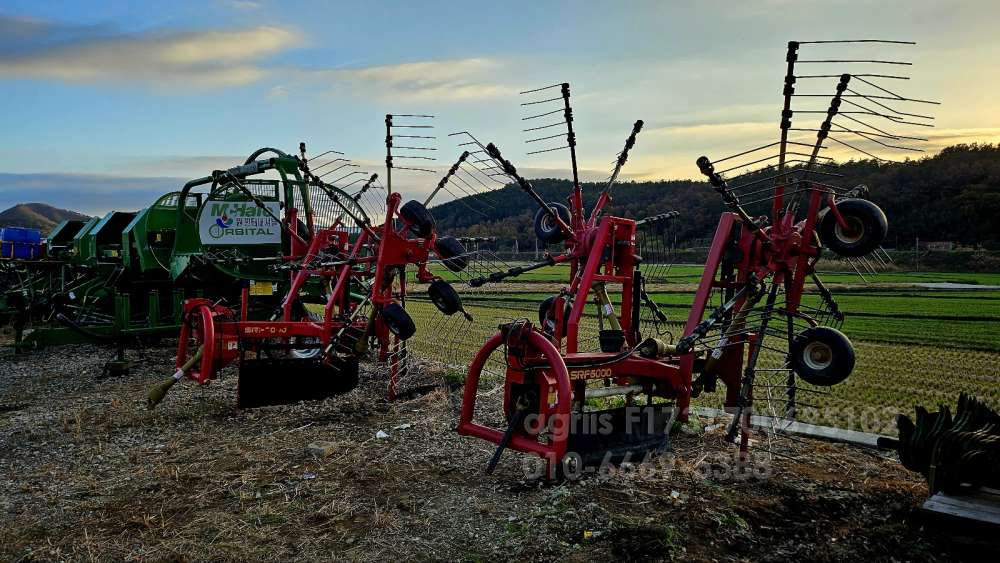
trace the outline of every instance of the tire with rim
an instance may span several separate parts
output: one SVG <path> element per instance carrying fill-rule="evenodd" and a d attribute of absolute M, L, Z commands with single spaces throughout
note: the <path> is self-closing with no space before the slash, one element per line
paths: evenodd
<path fill-rule="evenodd" d="M 323 351 L 319 346 L 319 339 L 311 337 L 294 336 L 288 339 L 289 348 L 285 349 L 269 348 L 265 350 L 265 354 L 272 359 L 290 358 L 301 359 L 314 359 L 320 357 Z M 297 299 L 292 305 L 292 320 L 297 320 L 318 323 L 322 323 L 323 315 L 308 309 L 302 299 Z M 274 343 L 281 339 L 273 339 Z M 311 348 L 312 343 L 317 345 Z M 304 346 L 299 348 L 296 346 Z"/>
<path fill-rule="evenodd" d="M 448 236 L 443 236 L 436 239 L 434 249 L 443 262 L 446 267 L 453 272 L 461 272 L 468 266 L 468 259 L 465 255 L 466 249 L 462 243 L 454 237 Z"/>
<path fill-rule="evenodd" d="M 323 351 L 319 344 L 319 339 L 310 337 L 294 337 L 291 341 L 293 345 L 310 345 L 315 344 L 315 347 L 303 348 L 293 348 L 290 350 L 292 358 L 299 358 L 314 359 L 322 356 Z M 315 311 L 309 310 L 301 300 L 294 302 L 299 305 L 297 316 L 304 321 L 309 321 L 315 323 L 322 323 L 324 319 L 323 314 Z"/>
<path fill-rule="evenodd" d="M 855 365 L 855 352 L 849 338 L 838 330 L 828 327 L 816 326 L 803 331 L 792 341 L 789 352 L 789 363 L 791 368 L 801 379 L 810 384 L 820 386 L 832 386 L 844 381 L 851 373 Z"/>
<path fill-rule="evenodd" d="M 402 340 L 407 340 L 415 334 L 416 330 L 415 325 L 411 317 L 402 306 L 397 303 L 391 303 L 382 308 L 381 314 L 383 321 L 390 332 Z"/>
<path fill-rule="evenodd" d="M 548 213 L 543 209 L 539 209 L 534 218 L 534 228 L 536 236 L 539 240 L 546 244 L 553 244 L 561 242 L 565 240 L 565 235 L 558 225 Z M 549 203 L 548 205 L 555 210 L 558 216 L 567 224 L 571 223 L 571 215 L 569 210 L 566 206 L 559 203 Z"/>
<path fill-rule="evenodd" d="M 819 225 L 820 237 L 826 247 L 840 256 L 855 257 L 867 255 L 879 247 L 886 237 L 888 226 L 887 219 L 883 211 L 876 205 L 868 200 L 858 199 L 845 199 L 836 202 L 837 210 L 848 225 L 846 229 L 837 221 L 836 214 L 827 208 L 823 214 Z"/>
<path fill-rule="evenodd" d="M 399 214 L 409 225 L 409 231 L 416 236 L 422 238 L 427 238 L 433 231 L 435 224 L 433 217 L 423 204 L 415 200 L 410 200 L 403 205 L 399 210 Z"/>
<path fill-rule="evenodd" d="M 428 291 L 429 297 L 434 305 L 444 314 L 450 316 L 454 314 L 462 309 L 462 303 L 458 294 L 452 285 L 442 280 L 436 280 L 429 285 Z"/>

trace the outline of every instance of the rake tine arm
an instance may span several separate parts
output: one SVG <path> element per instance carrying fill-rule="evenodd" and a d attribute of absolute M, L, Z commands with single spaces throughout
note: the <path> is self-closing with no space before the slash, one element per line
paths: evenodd
<path fill-rule="evenodd" d="M 822 299 L 830 309 L 830 313 L 836 321 L 844 321 L 844 314 L 840 309 L 832 294 L 815 272 L 811 272 L 810 275 Z"/>
<path fill-rule="evenodd" d="M 651 223 L 655 223 L 660 221 L 672 219 L 676 217 L 680 216 L 680 212 L 676 211 L 667 212 L 644 218 L 636 221 L 636 226 L 641 226 L 645 224 Z"/>
<path fill-rule="evenodd" d="M 514 179 L 522 190 L 526 192 L 549 216 L 560 228 L 569 239 L 575 238 L 574 233 L 571 227 L 563 221 L 561 217 L 545 202 L 529 182 L 518 174 L 517 170 L 511 162 L 503 158 L 499 149 L 492 143 L 487 145 L 486 149 L 489 156 L 499 163 L 503 169 L 504 173 Z"/>
<path fill-rule="evenodd" d="M 569 83 L 562 83 L 560 89 L 564 105 L 564 116 L 567 128 L 567 144 L 570 150 L 572 170 L 575 190 L 579 190 L 579 179 L 576 152 L 576 138 L 573 125 L 574 118 L 572 108 L 570 104 L 570 87 Z"/>
<path fill-rule="evenodd" d="M 712 163 L 706 156 L 698 157 L 696 162 L 702 174 L 706 176 L 712 186 L 720 195 L 733 212 L 737 214 L 746 226 L 754 230 L 755 234 L 760 241 L 765 244 L 769 244 L 770 240 L 767 235 L 759 225 L 757 225 L 741 205 L 738 198 L 734 195 L 723 178 L 715 171 Z"/>
<path fill-rule="evenodd" d="M 356 193 L 351 197 L 357 202 L 361 196 L 370 189 L 375 181 L 378 177 L 378 173 L 373 173 L 369 179 L 365 183 L 357 193 Z"/>
<path fill-rule="evenodd" d="M 779 156 L 778 169 L 779 173 L 784 172 L 785 164 L 785 157 L 788 141 L 788 132 L 791 127 L 792 123 L 793 112 L 791 106 L 792 97 L 795 92 L 795 87 L 796 77 L 794 73 L 795 63 L 798 58 L 798 50 L 801 42 L 791 41 L 787 45 L 786 61 L 787 65 L 786 74 L 784 78 L 784 83 L 783 94 L 784 100 L 781 115 L 780 128 L 781 132 L 779 144 Z"/>
<path fill-rule="evenodd" d="M 667 322 L 668 320 L 667 316 L 662 311 L 659 307 L 651 298 L 645 290 L 641 290 L 640 293 L 642 301 L 654 315 L 658 322 Z"/>
<path fill-rule="evenodd" d="M 842 74 L 836 88 L 836 92 L 830 102 L 825 120 L 821 124 L 819 128 L 814 146 L 809 160 L 806 166 L 806 173 L 810 172 L 814 166 L 823 142 L 828 137 L 832 124 L 833 118 L 838 114 L 843 94 L 847 88 L 851 78 L 851 74 Z"/>
<path fill-rule="evenodd" d="M 425 208 L 428 206 L 434 197 L 447 183 L 451 177 L 455 175 L 460 167 L 470 155 L 469 151 L 463 151 L 463 152 L 458 159 L 452 166 L 436 187 L 427 198 L 424 203 Z"/>
<path fill-rule="evenodd" d="M 366 218 L 357 216 L 350 208 L 340 201 L 340 198 L 334 193 L 328 191 L 327 194 L 332 201 L 362 229 L 376 240 L 380 239 L 378 233 Z M 365 188 L 361 189 L 363 190 L 352 196 L 348 196 L 350 200 L 356 203 L 363 192 Z M 377 178 L 377 174 L 373 174 L 367 185 L 374 181 Z"/>
<path fill-rule="evenodd" d="M 554 256 L 552 255 L 547 255 L 546 259 L 540 262 L 526 266 L 513 267 L 505 271 L 494 272 L 486 276 L 471 279 L 468 283 L 472 287 L 479 287 L 489 282 L 498 282 L 509 277 L 515 277 L 527 272 L 549 266 L 553 266 L 565 260 L 565 255 Z"/>
<path fill-rule="evenodd" d="M 306 146 L 305 142 L 299 142 L 299 151 L 300 155 L 298 164 L 299 168 L 303 173 L 305 175 L 306 179 L 315 183 L 321 183 L 320 178 L 313 173 L 308 164 L 308 160 L 306 157 Z M 340 166 L 336 169 L 342 168 Z"/>
<path fill-rule="evenodd" d="M 727 313 L 735 308 L 738 303 L 751 289 L 756 287 L 757 282 L 755 277 L 751 276 L 747 284 L 734 294 L 732 298 L 724 304 L 718 307 L 704 320 L 693 329 L 692 333 L 679 339 L 676 347 L 678 354 L 686 354 L 694 349 L 694 345 L 697 340 L 705 337 L 712 327 L 722 320 Z"/>
<path fill-rule="evenodd" d="M 630 151 L 634 146 L 637 134 L 640 132 L 644 124 L 643 120 L 637 120 L 634 124 L 631 132 L 625 143 L 623 150 L 619 155 L 616 161 L 615 167 L 607 183 L 591 213 L 590 223 L 594 224 L 604 207 L 610 200 L 610 191 L 616 181 L 621 170 L 627 161 Z"/>

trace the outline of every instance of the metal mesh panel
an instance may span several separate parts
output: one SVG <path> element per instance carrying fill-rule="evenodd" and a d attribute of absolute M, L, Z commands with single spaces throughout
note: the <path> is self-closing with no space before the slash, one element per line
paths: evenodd
<path fill-rule="evenodd" d="M 373 184 L 368 184 L 357 189 L 345 188 L 345 192 L 349 193 L 357 206 L 361 209 L 370 220 L 372 225 L 380 225 L 384 223 L 386 214 L 386 210 L 387 190 L 377 181 Z"/>
<path fill-rule="evenodd" d="M 637 250 L 642 259 L 640 267 L 644 281 L 648 284 L 659 284 L 666 283 L 670 268 L 675 261 L 674 220 L 678 213 L 674 212 L 643 219 L 637 222 L 636 236 Z"/>
<path fill-rule="evenodd" d="M 248 192 L 261 199 L 267 201 L 275 201 L 279 200 L 279 182 L 271 180 L 252 180 L 248 179 L 242 181 L 242 185 Z M 213 198 L 230 195 L 246 197 L 244 193 L 234 184 L 227 184 L 212 194 Z"/>
<path fill-rule="evenodd" d="M 293 186 L 293 205 L 298 211 L 300 221 L 306 222 L 306 210 L 311 214 L 314 229 L 318 231 L 338 225 L 351 230 L 359 229 L 359 223 L 369 223 L 369 218 L 365 212 L 349 194 L 331 186 L 306 185 L 296 182 Z"/>

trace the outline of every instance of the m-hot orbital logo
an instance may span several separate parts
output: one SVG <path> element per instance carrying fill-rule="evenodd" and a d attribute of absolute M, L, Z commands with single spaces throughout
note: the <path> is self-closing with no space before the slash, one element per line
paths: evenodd
<path fill-rule="evenodd" d="M 212 238 L 219 239 L 226 237 L 242 237 L 271 236 L 276 233 L 277 223 L 273 218 L 268 215 L 265 209 L 249 203 L 225 202 L 225 203 L 211 203 L 211 215 L 215 217 L 214 222 L 208 229 L 208 233 Z"/>

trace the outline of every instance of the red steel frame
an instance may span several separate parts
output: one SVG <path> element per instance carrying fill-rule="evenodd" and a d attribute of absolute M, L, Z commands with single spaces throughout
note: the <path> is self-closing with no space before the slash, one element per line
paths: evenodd
<path fill-rule="evenodd" d="M 395 221 L 401 201 L 400 193 L 392 193 L 387 198 L 386 220 L 379 230 L 364 226 L 354 243 L 349 241 L 350 235 L 339 222 L 319 232 L 304 250 L 293 238 L 292 251 L 287 260 L 302 259 L 302 268 L 291 275 L 290 287 L 282 303 L 282 321 L 253 321 L 247 319 L 248 289 L 244 288 L 239 319 L 232 309 L 201 298 L 187 300 L 184 305 L 185 321 L 182 325 L 176 363 L 178 370 L 189 357 L 189 341 L 191 337 L 204 344 L 201 361 L 186 374 L 201 385 L 207 383 L 224 367 L 239 357 L 240 341 L 260 341 L 278 338 L 305 337 L 319 339 L 321 349 L 327 350 L 335 334 L 350 326 L 364 330 L 369 319 L 349 319 L 356 305 L 350 301 L 349 289 L 351 280 L 366 278 L 372 279 L 371 301 L 376 310 L 405 297 L 406 287 L 403 270 L 407 264 L 417 264 L 416 279 L 424 283 L 439 279 L 427 270 L 430 249 L 434 247 L 437 236 L 433 231 L 428 238 L 408 238 L 406 234 L 410 225 L 402 219 Z M 293 304 L 306 281 L 313 275 L 335 281 L 325 306 L 322 322 L 292 319 Z M 379 357 L 383 361 L 401 345 L 391 334 L 380 316 L 376 316 L 373 330 L 380 344 Z M 323 249 L 333 249 L 347 257 L 334 267 L 308 268 Z M 389 392 L 392 399 L 398 374 L 394 364 Z M 295 224 L 296 209 L 290 207 L 285 215 L 290 224 Z M 397 291 L 393 285 L 393 275 L 399 273 Z M 372 255 L 362 256 L 363 249 L 375 250 Z"/>
<path fill-rule="evenodd" d="M 500 444 L 504 433 L 473 421 L 479 378 L 488 358 L 504 344 L 508 346 L 504 407 L 510 413 L 512 405 L 512 385 L 533 382 L 539 386 L 539 420 L 535 429 L 514 433 L 507 447 L 541 456 L 551 469 L 566 455 L 572 393 L 577 401 L 583 402 L 587 379 L 611 379 L 620 384 L 639 382 L 650 395 L 672 398 L 683 404 L 685 418 L 691 385 L 690 370 L 686 374 L 676 361 L 658 360 L 631 355 L 615 359 L 621 354 L 613 352 L 579 352 L 579 323 L 595 283 L 621 285 L 622 304 L 619 320 L 629 348 L 636 346 L 631 304 L 639 289 L 633 286 L 638 258 L 635 251 L 636 222 L 631 219 L 608 216 L 598 219 L 596 212 L 584 223 L 581 200 L 575 190 L 570 202 L 574 209 L 573 221 L 577 228 L 566 242 L 567 253 L 552 257 L 554 263 L 570 262 L 570 283 L 551 305 L 557 322 L 552 337 L 534 329 L 521 334 L 499 332 L 488 340 L 477 354 L 469 368 L 458 429 L 459 434 L 479 437 Z M 547 444 L 540 443 L 537 438 L 539 428 L 553 428 Z M 564 319 L 565 295 L 576 295 L 568 317 Z M 582 368 L 593 364 L 601 364 L 599 369 Z M 606 196 L 602 195 L 599 208 L 606 204 Z"/>
<path fill-rule="evenodd" d="M 557 327 L 551 338 L 539 330 L 517 331 L 510 325 L 490 338 L 478 352 L 469 368 L 457 432 L 501 444 L 503 432 L 474 422 L 479 379 L 489 357 L 502 346 L 507 346 L 504 410 L 512 413 L 512 385 L 530 382 L 539 386 L 538 401 L 539 428 L 551 423 L 568 429 L 572 394 L 578 402 L 583 402 L 587 379 L 610 379 L 619 384 L 641 384 L 645 394 L 674 400 L 680 422 L 688 419 L 696 359 L 693 353 L 673 355 L 659 360 L 610 352 L 578 352 L 579 323 L 595 281 L 621 285 L 622 304 L 620 322 L 629 348 L 636 347 L 631 304 L 640 289 L 633 287 L 633 276 L 637 263 L 634 220 L 607 216 L 598 220 L 598 214 L 607 202 L 603 193 L 587 223 L 582 222 L 582 202 L 575 190 L 570 199 L 574 228 L 566 243 L 567 253 L 552 257 L 552 263 L 570 262 L 570 284 L 552 304 Z M 754 276 L 759 281 L 771 276 L 772 282 L 786 285 L 785 306 L 777 313 L 791 315 L 816 323 L 798 311 L 807 275 L 811 274 L 820 250 L 815 238 L 816 219 L 824 200 L 841 223 L 831 190 L 817 184 L 804 184 L 809 203 L 805 219 L 793 223 L 793 213 L 786 214 L 763 230 L 745 224 L 738 213 L 722 213 L 705 264 L 704 271 L 685 325 L 684 334 L 691 334 L 705 316 L 714 290 L 739 290 Z M 546 444 L 539 441 L 537 429 L 516 429 L 506 447 L 544 457 L 550 471 L 566 454 L 569 431 L 553 431 Z M 734 407 L 738 400 L 747 345 L 761 336 L 753 333 L 735 339 L 723 357 L 717 371 L 726 387 L 726 407 Z M 734 243 L 743 255 L 731 280 L 719 277 L 724 256 Z M 568 319 L 563 318 L 565 295 L 575 295 Z M 737 314 L 747 300 L 740 299 L 732 313 Z M 574 367 L 598 364 L 600 369 L 574 369 Z M 750 434 L 744 427 L 742 449 Z"/>

